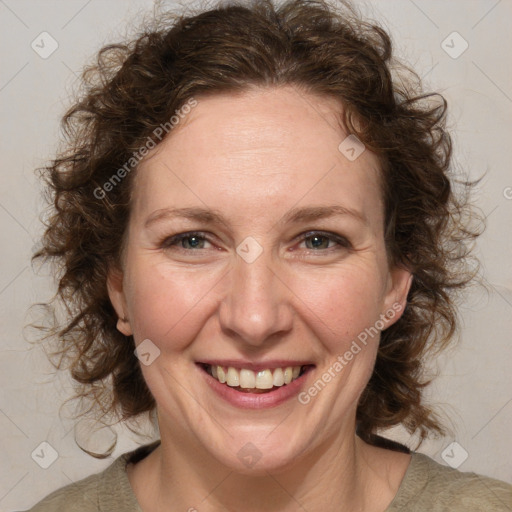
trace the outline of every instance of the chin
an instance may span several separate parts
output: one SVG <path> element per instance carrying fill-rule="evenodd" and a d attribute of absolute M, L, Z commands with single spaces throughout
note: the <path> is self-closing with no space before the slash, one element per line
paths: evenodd
<path fill-rule="evenodd" d="M 272 431 L 276 426 L 262 428 L 259 432 L 254 430 L 254 424 L 249 435 L 241 429 L 237 431 L 236 427 L 227 429 L 232 432 L 237 432 L 231 437 L 223 432 L 224 440 L 208 445 L 218 447 L 215 451 L 211 451 L 212 456 L 223 465 L 240 474 L 255 476 L 266 476 L 269 472 L 278 473 L 295 464 L 300 455 L 304 453 L 305 448 L 311 444 L 305 439 L 299 440 L 300 432 L 291 432 L 285 429 Z"/>

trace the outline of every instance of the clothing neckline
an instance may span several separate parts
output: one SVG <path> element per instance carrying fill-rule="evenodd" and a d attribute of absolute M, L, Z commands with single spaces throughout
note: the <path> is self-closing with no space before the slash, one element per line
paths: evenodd
<path fill-rule="evenodd" d="M 105 476 L 102 480 L 104 491 L 101 496 L 109 496 L 112 488 L 117 488 L 121 490 L 123 497 L 122 509 L 142 511 L 128 478 L 127 469 L 128 464 L 139 462 L 151 453 L 162 443 L 159 439 L 149 444 L 141 446 L 134 450 L 119 456 L 106 472 Z M 396 494 L 388 506 L 383 512 L 397 512 L 405 508 L 410 501 L 418 496 L 427 485 L 429 478 L 429 467 L 434 461 L 424 454 L 412 451 L 410 461 Z"/>

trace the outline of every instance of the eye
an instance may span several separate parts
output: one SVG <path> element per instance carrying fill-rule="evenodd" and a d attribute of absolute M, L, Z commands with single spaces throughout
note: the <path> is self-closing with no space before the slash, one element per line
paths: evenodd
<path fill-rule="evenodd" d="M 305 243 L 306 249 L 317 252 L 328 250 L 336 250 L 342 248 L 350 248 L 351 246 L 350 242 L 345 238 L 339 235 L 333 233 L 318 231 L 312 231 L 301 235 L 300 239 L 301 243 Z"/>
<path fill-rule="evenodd" d="M 193 250 L 206 249 L 205 244 L 209 243 L 204 233 L 200 232 L 187 232 L 175 235 L 165 239 L 161 244 L 163 248 L 168 249 L 174 247 L 184 250 Z"/>

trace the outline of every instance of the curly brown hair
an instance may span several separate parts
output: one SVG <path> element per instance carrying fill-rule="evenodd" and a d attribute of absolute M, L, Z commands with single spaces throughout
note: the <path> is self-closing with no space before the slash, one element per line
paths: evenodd
<path fill-rule="evenodd" d="M 352 6 L 341 0 L 335 9 L 323 1 L 291 0 L 278 7 L 269 0 L 259 0 L 247 5 L 240 3 L 220 4 L 214 9 L 186 14 L 170 13 L 149 25 L 132 42 L 102 47 L 94 64 L 83 72 L 83 95 L 64 116 L 65 147 L 55 160 L 42 170 L 51 198 L 51 215 L 47 221 L 42 248 L 33 256 L 56 264 L 59 290 L 48 306 L 65 305 L 65 321 L 54 320 L 49 331 L 58 341 L 56 365 L 69 369 L 78 386 L 78 396 L 90 398 L 103 414 L 112 413 L 124 421 L 155 409 L 155 402 L 145 383 L 134 350 L 134 342 L 116 329 L 117 317 L 107 293 L 107 275 L 112 268 L 120 268 L 123 242 L 129 217 L 131 191 L 136 165 L 105 192 L 107 183 L 171 117 L 191 99 L 224 92 L 234 93 L 257 87 L 292 85 L 303 91 L 338 99 L 343 104 L 343 125 L 380 158 L 385 214 L 385 235 L 390 264 L 406 266 L 414 276 L 403 317 L 382 333 L 373 375 L 361 397 L 357 412 L 358 435 L 367 440 L 374 439 L 375 430 L 400 424 L 423 440 L 429 433 L 440 434 L 445 430 L 431 407 L 424 403 L 423 389 L 428 382 L 424 370 L 427 355 L 447 346 L 458 325 L 453 293 L 465 286 L 471 278 L 469 252 L 476 233 L 468 228 L 467 214 L 471 211 L 466 192 L 460 197 L 454 192 L 451 165 L 451 139 L 445 128 L 446 102 L 442 96 L 423 93 L 419 78 L 393 58 L 391 39 L 381 26 L 362 20 Z"/>

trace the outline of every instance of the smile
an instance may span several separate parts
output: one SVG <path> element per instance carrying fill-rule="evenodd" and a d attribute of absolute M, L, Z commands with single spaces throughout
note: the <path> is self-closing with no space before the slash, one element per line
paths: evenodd
<path fill-rule="evenodd" d="M 268 392 L 275 388 L 287 385 L 301 376 L 308 366 L 290 366 L 271 369 L 270 368 L 257 371 L 245 368 L 225 367 L 217 365 L 205 365 L 205 369 L 210 375 L 221 383 L 233 388 L 240 392 L 263 393 Z"/>
<path fill-rule="evenodd" d="M 237 408 L 250 409 L 272 408 L 297 396 L 303 386 L 308 374 L 315 368 L 314 364 L 301 364 L 297 362 L 286 361 L 257 365 L 231 362 L 212 361 L 208 363 L 203 362 L 195 364 L 204 377 L 209 388 L 218 396 Z"/>

